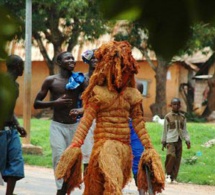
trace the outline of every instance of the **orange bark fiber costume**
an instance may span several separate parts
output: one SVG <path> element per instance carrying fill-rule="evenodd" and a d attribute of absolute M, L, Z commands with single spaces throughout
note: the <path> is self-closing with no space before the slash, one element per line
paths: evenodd
<path fill-rule="evenodd" d="M 86 136 L 94 118 L 96 118 L 96 128 L 94 131 L 94 144 L 87 172 L 84 178 L 85 187 L 84 192 L 85 195 L 121 195 L 124 187 L 130 181 L 131 177 L 132 155 L 130 143 L 130 138 L 129 117 L 132 118 L 134 128 L 137 134 L 145 148 L 140 160 L 138 174 L 138 188 L 146 190 L 148 189 L 146 178 L 145 170 L 142 168 L 144 164 L 148 165 L 152 174 L 152 183 L 154 192 L 161 192 L 164 187 L 164 172 L 162 166 L 161 159 L 151 144 L 149 136 L 145 127 L 145 123 L 143 118 L 142 97 L 140 93 L 135 87 L 135 82 L 134 75 L 137 71 L 138 66 L 131 53 L 131 47 L 128 42 L 124 41 L 120 42 L 113 41 L 103 45 L 95 51 L 95 56 L 98 60 L 95 71 L 91 77 L 89 84 L 82 96 L 85 110 L 70 147 L 64 152 L 56 169 L 55 174 L 57 178 L 64 178 L 64 181 L 68 183 L 68 188 L 67 193 L 69 194 L 75 187 L 79 187 L 82 181 L 82 177 L 81 162 L 82 156 L 80 148 Z"/>

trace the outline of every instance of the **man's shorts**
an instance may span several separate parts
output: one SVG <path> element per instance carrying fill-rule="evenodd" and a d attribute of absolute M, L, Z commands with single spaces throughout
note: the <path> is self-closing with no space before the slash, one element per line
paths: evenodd
<path fill-rule="evenodd" d="M 24 177 L 24 161 L 22 155 L 22 146 L 20 140 L 19 135 L 16 129 L 11 129 L 13 130 L 0 130 L 0 148 L 1 152 L 0 165 L 0 169 L 2 176 L 5 181 L 7 181 L 7 177 L 14 177 L 18 180 Z"/>

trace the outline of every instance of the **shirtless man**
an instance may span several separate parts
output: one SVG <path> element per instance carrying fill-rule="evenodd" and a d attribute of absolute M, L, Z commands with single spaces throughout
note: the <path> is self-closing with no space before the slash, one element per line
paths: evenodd
<path fill-rule="evenodd" d="M 6 59 L 7 73 L 6 77 L 10 81 L 8 86 L 11 87 L 11 92 L 15 92 L 11 96 L 11 101 L 10 106 L 8 106 L 8 114 L 5 121 L 4 120 L 3 126 L 0 126 L 0 147 L 1 151 L 0 164 L 0 171 L 3 178 L 6 183 L 7 181 L 6 195 L 12 195 L 14 191 L 16 183 L 20 179 L 24 178 L 24 161 L 22 155 L 22 147 L 20 137 L 25 137 L 27 134 L 24 128 L 20 126 L 18 121 L 14 113 L 14 109 L 16 104 L 16 101 L 19 95 L 19 85 L 17 81 L 16 82 L 17 78 L 23 75 L 24 63 L 22 59 L 17 55 L 11 55 Z"/>
<path fill-rule="evenodd" d="M 41 89 L 38 93 L 35 99 L 34 106 L 35 109 L 48 108 L 53 108 L 53 116 L 50 127 L 50 139 L 52 151 L 52 156 L 53 168 L 55 168 L 58 162 L 63 151 L 67 148 L 71 141 L 75 132 L 77 125 L 77 121 L 75 117 L 69 115 L 70 110 L 77 107 L 77 103 L 80 95 L 84 90 L 86 86 L 86 82 L 82 73 L 73 72 L 76 64 L 74 58 L 70 52 L 61 52 L 57 57 L 57 63 L 60 69 L 59 74 L 52 75 L 47 77 L 43 83 Z M 63 180 L 56 180 L 57 189 L 57 195 L 62 195 L 66 194 L 66 183 L 63 184 Z M 43 101 L 47 95 L 49 91 L 52 99 L 49 101 Z"/>

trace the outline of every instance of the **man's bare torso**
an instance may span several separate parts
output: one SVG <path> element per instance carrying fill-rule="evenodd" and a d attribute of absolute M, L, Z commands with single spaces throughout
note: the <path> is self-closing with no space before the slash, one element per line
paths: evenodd
<path fill-rule="evenodd" d="M 68 78 L 64 78 L 59 75 L 53 75 L 50 83 L 49 89 L 51 96 L 52 100 L 55 100 L 61 97 L 65 98 L 66 99 L 71 99 L 71 103 L 65 104 L 61 104 L 53 108 L 53 120 L 59 122 L 68 124 L 77 122 L 69 115 L 70 110 L 74 108 L 77 108 L 77 103 L 81 94 L 83 89 L 83 85 L 80 86 L 75 89 L 71 90 L 66 90 L 66 88 L 65 87 L 68 82 Z"/>

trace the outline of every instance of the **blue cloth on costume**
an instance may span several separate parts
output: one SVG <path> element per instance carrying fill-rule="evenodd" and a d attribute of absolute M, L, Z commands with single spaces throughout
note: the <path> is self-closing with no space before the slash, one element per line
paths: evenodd
<path fill-rule="evenodd" d="M 143 151 L 144 151 L 144 147 L 141 142 L 133 128 L 132 124 L 132 120 L 129 120 L 130 133 L 131 145 L 133 157 L 132 170 L 133 174 L 137 174 L 138 170 L 138 167 L 139 161 Z"/>
<path fill-rule="evenodd" d="M 72 72 L 72 74 L 70 78 L 69 77 L 69 81 L 66 85 L 66 89 L 69 90 L 71 90 L 76 89 L 79 85 L 80 87 L 80 84 L 84 82 L 85 78 L 83 73 L 77 72 Z"/>

